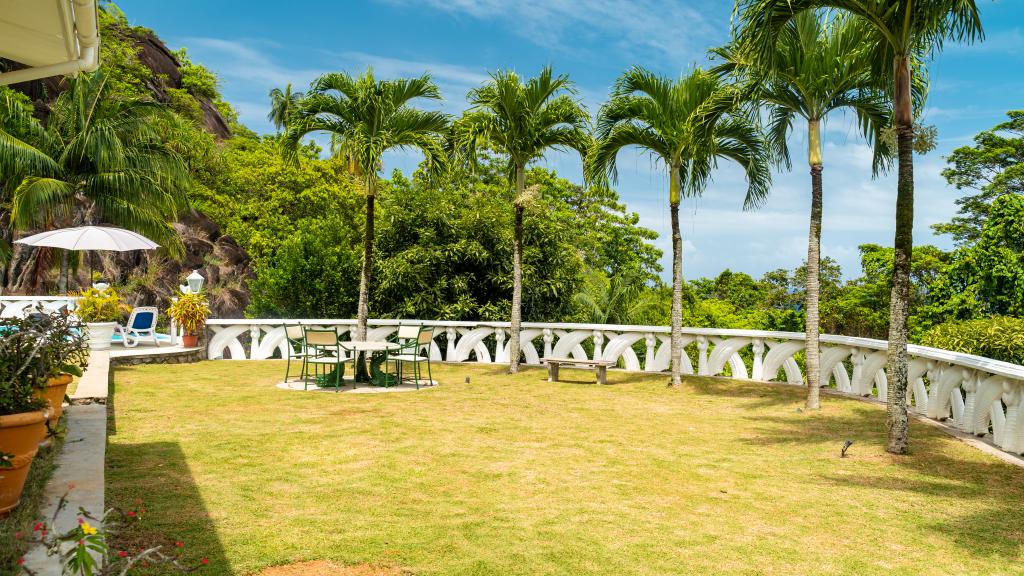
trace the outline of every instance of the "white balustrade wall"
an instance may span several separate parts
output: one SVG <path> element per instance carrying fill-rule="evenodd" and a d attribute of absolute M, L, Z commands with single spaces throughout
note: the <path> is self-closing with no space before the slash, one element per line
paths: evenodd
<path fill-rule="evenodd" d="M 66 306 L 71 310 L 75 309 L 78 297 L 61 296 L 49 297 L 23 296 L 0 296 L 0 318 L 15 317 L 20 317 L 35 311 L 39 305 L 46 311 L 54 312 Z"/>
<path fill-rule="evenodd" d="M 931 419 L 949 421 L 962 431 L 979 436 L 991 435 L 993 443 L 1009 453 L 1024 454 L 1024 366 L 956 352 L 910 345 L 908 404 L 916 412 Z M 804 333 L 719 329 L 683 328 L 682 372 L 690 374 L 804 384 L 802 369 L 796 358 L 804 349 Z M 603 325 L 528 322 L 522 325 L 521 350 L 527 364 L 538 365 L 544 356 L 610 360 L 629 371 L 662 372 L 669 371 L 670 331 L 668 327 Z M 508 363 L 509 323 L 478 322 L 370 320 L 367 339 L 383 340 L 395 332 L 400 324 L 421 324 L 435 328 L 430 354 L 433 360 L 453 362 Z M 821 381 L 845 394 L 887 400 L 886 360 L 887 341 L 834 335 L 822 335 Z M 214 320 L 208 322 L 208 357 L 256 360 L 282 356 L 286 351 L 285 325 L 334 327 L 343 335 L 354 331 L 355 320 L 292 320 L 272 319 Z"/>

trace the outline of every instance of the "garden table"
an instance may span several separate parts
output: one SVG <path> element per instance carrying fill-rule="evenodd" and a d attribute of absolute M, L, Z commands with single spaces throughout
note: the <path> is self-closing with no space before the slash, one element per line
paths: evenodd
<path fill-rule="evenodd" d="M 395 376 L 387 374 L 381 367 L 387 362 L 388 352 L 400 348 L 400 344 L 384 341 L 350 341 L 338 343 L 341 348 L 351 353 L 357 353 L 361 356 L 366 353 L 370 353 L 370 365 L 369 374 L 367 374 L 365 363 L 358 358 L 355 359 L 355 382 L 369 382 L 373 385 L 386 387 L 393 384 L 398 380 Z"/>

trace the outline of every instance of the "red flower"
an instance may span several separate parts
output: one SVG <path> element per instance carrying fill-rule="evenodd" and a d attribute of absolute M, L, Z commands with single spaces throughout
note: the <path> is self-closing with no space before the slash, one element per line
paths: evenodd
<path fill-rule="evenodd" d="M 202 558 L 201 563 L 204 565 L 208 565 L 209 563 L 209 562 L 208 558 L 204 558 L 206 557 Z"/>
<path fill-rule="evenodd" d="M 18 566 L 19 565 L 23 565 L 25 562 L 25 561 L 24 557 L 19 557 L 17 561 Z"/>
<path fill-rule="evenodd" d="M 78 543 L 80 546 L 84 545 L 84 540 L 79 540 Z"/>
<path fill-rule="evenodd" d="M 180 541 L 177 541 L 175 545 L 176 545 L 177 548 L 182 548 L 184 547 L 184 543 Z"/>
<path fill-rule="evenodd" d="M 84 519 L 80 517 L 76 520 L 78 520 L 78 524 L 80 525 L 84 523 Z"/>
<path fill-rule="evenodd" d="M 41 522 L 36 522 L 32 530 L 37 532 L 43 529 L 45 525 Z"/>
<path fill-rule="evenodd" d="M 75 489 L 76 485 L 74 482 L 72 482 L 67 484 L 67 487 L 69 491 Z"/>
<path fill-rule="evenodd" d="M 133 517 L 133 519 L 136 515 L 136 512 L 132 511 L 128 511 L 127 514 L 129 517 Z"/>
<path fill-rule="evenodd" d="M 121 558 L 127 557 L 128 553 L 125 551 L 119 551 L 118 554 Z"/>

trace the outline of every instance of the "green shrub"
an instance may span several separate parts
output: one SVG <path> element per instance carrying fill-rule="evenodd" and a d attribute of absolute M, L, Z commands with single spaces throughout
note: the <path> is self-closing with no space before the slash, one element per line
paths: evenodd
<path fill-rule="evenodd" d="M 988 318 L 946 322 L 931 329 L 921 341 L 924 345 L 958 352 L 962 352 L 1018 364 L 1024 364 L 1024 319 L 1004 316 L 996 316 Z"/>
<path fill-rule="evenodd" d="M 78 303 L 75 313 L 82 322 L 91 323 L 116 322 L 120 320 L 122 311 L 128 308 L 121 303 L 121 299 L 115 290 L 111 288 L 100 290 L 92 287 L 80 293 L 81 298 Z"/>

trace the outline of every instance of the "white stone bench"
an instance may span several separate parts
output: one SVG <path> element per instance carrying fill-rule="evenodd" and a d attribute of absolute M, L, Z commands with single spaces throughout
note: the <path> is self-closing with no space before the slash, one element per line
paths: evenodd
<path fill-rule="evenodd" d="M 541 362 L 548 365 L 548 382 L 559 382 L 559 369 L 561 365 L 573 365 L 579 367 L 587 367 L 596 369 L 597 383 L 602 385 L 607 383 L 607 367 L 615 365 L 615 362 L 602 360 L 583 360 L 567 358 L 549 358 L 545 357 Z"/>

